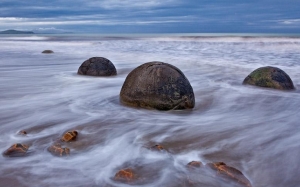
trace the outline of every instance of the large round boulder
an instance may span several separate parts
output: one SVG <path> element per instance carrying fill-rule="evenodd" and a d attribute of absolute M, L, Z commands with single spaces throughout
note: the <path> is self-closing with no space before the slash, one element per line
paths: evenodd
<path fill-rule="evenodd" d="M 160 62 L 150 62 L 142 65 L 134 69 L 127 77 L 122 87 L 120 94 L 120 98 L 121 102 L 127 105 L 138 107 L 148 108 L 152 108 L 160 110 L 183 109 L 193 108 L 195 104 L 195 100 L 193 90 L 188 80 L 182 72 L 176 67 L 172 65 L 166 63 Z"/>
<path fill-rule="evenodd" d="M 105 58 L 101 57 L 93 57 L 83 62 L 81 66 L 80 66 L 78 70 L 78 74 L 82 75 L 99 76 L 109 76 L 116 75 L 117 73 L 116 69 L 112 62 L 109 60 Z"/>
<path fill-rule="evenodd" d="M 266 67 L 262 67 L 255 70 L 249 75 L 244 79 L 243 84 L 247 84 L 262 87 L 272 88 L 276 89 L 285 90 L 290 90 L 294 89 L 294 86 L 292 81 L 290 77 L 284 71 L 280 69 L 275 67 L 268 66 Z"/>

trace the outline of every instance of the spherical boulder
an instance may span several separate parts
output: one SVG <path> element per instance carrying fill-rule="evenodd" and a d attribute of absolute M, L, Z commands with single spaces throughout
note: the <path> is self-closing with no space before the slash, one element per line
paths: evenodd
<path fill-rule="evenodd" d="M 109 60 L 105 58 L 101 57 L 93 57 L 83 62 L 81 66 L 80 66 L 78 70 L 78 74 L 82 75 L 99 76 L 109 76 L 116 75 L 117 73 L 116 69 L 112 62 Z"/>
<path fill-rule="evenodd" d="M 253 85 L 255 86 L 271 88 L 282 90 L 290 90 L 295 89 L 292 81 L 290 77 L 282 70 L 278 68 L 269 66 L 265 66 L 267 67 L 262 67 L 255 70 L 249 75 L 244 79 L 243 84 Z"/>
<path fill-rule="evenodd" d="M 45 50 L 43 51 L 42 52 L 42 53 L 47 54 L 55 53 L 51 50 Z"/>
<path fill-rule="evenodd" d="M 176 67 L 172 65 L 166 63 L 160 62 L 148 62 L 136 68 L 130 72 L 125 81 L 122 87 L 120 94 L 120 99 L 122 103 L 130 106 L 148 108 L 161 110 L 182 109 L 186 109 L 193 108 L 195 104 L 194 92 L 188 80 L 182 72 Z"/>

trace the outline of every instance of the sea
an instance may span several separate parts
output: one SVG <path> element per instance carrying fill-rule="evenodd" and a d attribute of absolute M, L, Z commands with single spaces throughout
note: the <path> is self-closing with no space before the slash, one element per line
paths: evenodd
<path fill-rule="evenodd" d="M 15 143 L 29 144 L 28 154 L 21 157 L 8 157 L 0 154 L 0 186 L 7 187 L 126 187 L 130 186 L 145 187 L 229 187 L 241 185 L 232 180 L 226 179 L 217 172 L 207 171 L 206 169 L 190 170 L 186 165 L 192 161 L 201 161 L 203 166 L 215 162 L 222 162 L 242 172 L 254 187 L 300 187 L 300 41 L 300 35 L 234 34 L 160 34 L 153 35 L 47 34 L 33 35 L 0 35 L 0 152 L 2 153 Z M 119 99 L 120 90 L 128 74 L 138 66 L 150 61 L 160 61 L 174 65 L 182 71 L 189 81 L 195 94 L 195 108 L 187 110 L 161 111 L 129 107 L 122 104 Z M 296 89 L 292 91 L 285 91 L 242 85 L 244 78 L 258 67 L 271 66 L 280 68 L 290 76 Z M 82 63 L 92 57 L 105 57 L 113 63 L 117 70 L 117 75 L 110 77 L 95 77 L 78 75 L 77 70 Z M 79 131 L 77 140 L 66 145 L 70 150 L 70 156 L 58 157 L 51 154 L 47 149 L 66 132 L 74 130 Z M 131 167 L 139 177 L 135 182 L 114 180 L 117 171 Z M 155 145 L 162 145 L 165 151 L 154 151 L 150 148 Z M 53 50 L 54 54 L 41 54 L 45 49 Z M 25 130 L 27 135 L 18 135 L 20 130 Z"/>

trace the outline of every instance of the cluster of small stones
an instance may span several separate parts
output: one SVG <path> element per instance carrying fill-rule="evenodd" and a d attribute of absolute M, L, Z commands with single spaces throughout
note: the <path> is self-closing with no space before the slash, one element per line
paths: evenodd
<path fill-rule="evenodd" d="M 229 166 L 222 162 L 219 162 L 209 163 L 205 165 L 201 162 L 199 161 L 191 161 L 185 166 L 190 169 L 197 169 L 202 167 L 211 169 L 216 172 L 217 176 L 226 178 L 246 187 L 252 187 L 251 183 L 250 182 L 243 174 L 243 173 L 238 170 L 234 168 Z M 115 177 L 114 175 L 114 180 L 124 183 L 131 184 L 137 180 L 138 180 L 138 177 L 136 173 L 133 168 L 125 168 L 116 172 Z M 150 146 L 150 150 L 157 151 L 165 151 L 164 147 L 160 145 L 155 145 L 151 147 Z"/>
<path fill-rule="evenodd" d="M 48 146 L 48 151 L 55 156 L 60 156 L 58 157 L 66 156 L 70 155 L 70 149 L 67 147 L 62 147 L 61 143 L 59 142 L 55 142 L 54 144 L 49 147 Z M 61 137 L 60 141 L 63 142 L 71 142 L 76 140 L 78 133 L 77 131 L 68 131 Z"/>
<path fill-rule="evenodd" d="M 16 143 L 3 152 L 3 155 L 7 157 L 17 157 L 26 156 L 27 153 L 29 148 L 29 145 L 20 143 Z M 61 143 L 60 142 L 56 142 L 46 149 L 52 154 L 55 156 L 60 156 L 58 157 L 66 156 L 70 155 L 70 149 L 67 147 L 62 147 Z M 71 131 L 67 132 L 61 137 L 60 141 L 63 142 L 68 142 L 75 141 L 77 137 L 78 133 L 77 131 Z M 18 132 L 18 135 L 22 135 L 26 136 L 27 134 L 28 133 L 24 130 Z"/>

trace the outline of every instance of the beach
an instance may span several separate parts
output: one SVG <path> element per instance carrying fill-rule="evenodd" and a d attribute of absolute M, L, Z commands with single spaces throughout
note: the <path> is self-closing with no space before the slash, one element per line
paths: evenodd
<path fill-rule="evenodd" d="M 149 187 L 154 186 L 215 186 L 229 187 L 234 186 L 205 173 L 197 175 L 190 174 L 185 165 L 192 161 L 200 161 L 205 164 L 215 162 L 223 162 L 241 171 L 254 187 L 277 186 L 299 186 L 300 164 L 300 128 L 299 119 L 300 97 L 300 36 L 274 36 L 258 35 L 247 37 L 240 35 L 123 35 L 69 35 L 0 35 L 0 150 L 1 154 L 14 143 L 25 143 L 30 145 L 28 155 L 23 157 L 0 157 L 0 186 L 36 187 L 67 186 L 79 187 L 84 186 L 129 186 L 112 179 L 118 170 L 128 166 L 137 165 L 143 168 L 139 171 L 144 173 L 145 180 L 135 186 Z M 189 110 L 169 111 L 150 110 L 125 106 L 119 100 L 120 91 L 128 73 L 141 64 L 153 61 L 160 61 L 174 65 L 182 71 L 192 86 L 195 96 L 195 107 Z M 265 66 L 275 66 L 285 71 L 292 79 L 296 89 L 292 91 L 285 91 L 242 85 L 243 80 L 254 70 Z M 113 63 L 117 70 L 117 75 L 110 77 L 95 77 L 78 75 L 77 71 L 82 62 L 92 57 L 105 57 Z M 77 141 L 69 143 L 70 157 L 55 157 L 46 149 L 65 132 L 72 130 L 78 131 Z M 160 143 L 166 150 L 165 153 L 153 152 L 147 148 Z M 53 50 L 54 54 L 41 54 L 45 49 Z M 27 136 L 17 135 L 20 130 L 26 130 Z M 186 182 L 189 175 L 192 183 Z"/>

